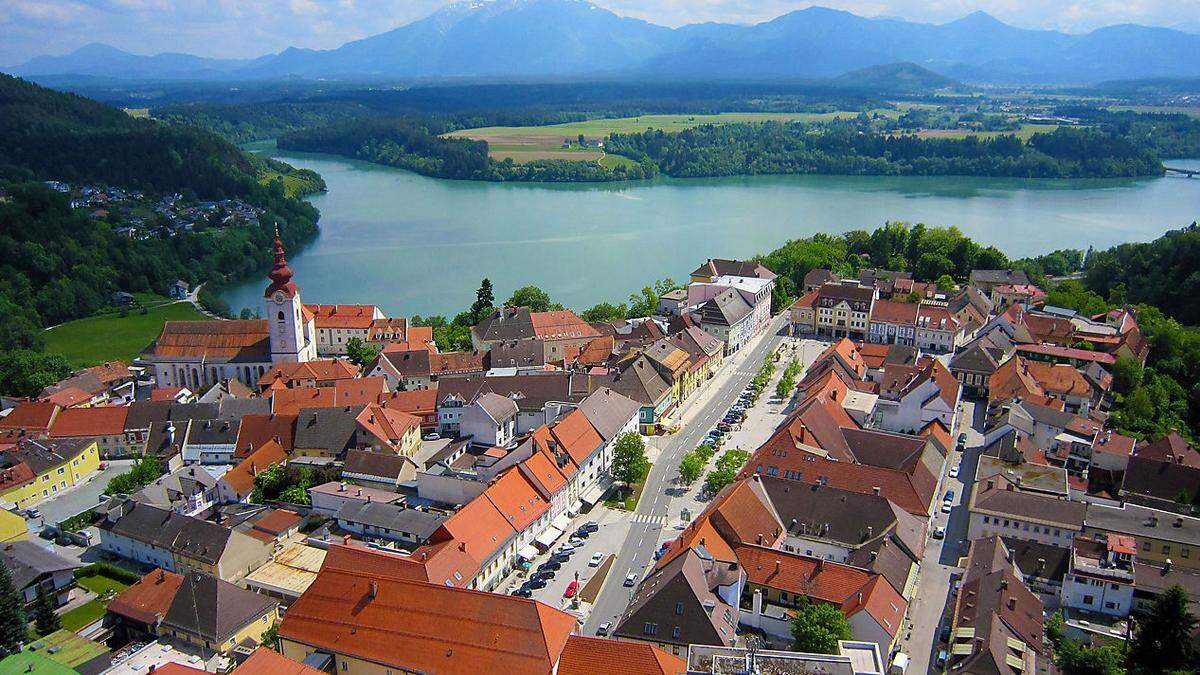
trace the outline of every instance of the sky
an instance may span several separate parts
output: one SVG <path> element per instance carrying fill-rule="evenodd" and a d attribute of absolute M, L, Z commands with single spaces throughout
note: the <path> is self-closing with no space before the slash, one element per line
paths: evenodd
<path fill-rule="evenodd" d="M 134 53 L 183 52 L 213 57 L 248 58 L 276 52 L 291 46 L 319 49 L 335 48 L 348 41 L 377 34 L 424 17 L 446 4 L 448 0 L 0 0 L 0 64 L 13 65 L 40 54 L 64 54 L 91 42 L 103 42 Z M 1179 27 L 1200 33 L 1200 0 L 825 0 L 816 4 L 847 10 L 863 16 L 885 16 L 941 24 L 980 9 L 1016 26 L 1082 32 L 1117 22 Z M 708 21 L 754 23 L 815 4 L 810 0 L 592 0 L 614 12 L 669 26 Z"/>

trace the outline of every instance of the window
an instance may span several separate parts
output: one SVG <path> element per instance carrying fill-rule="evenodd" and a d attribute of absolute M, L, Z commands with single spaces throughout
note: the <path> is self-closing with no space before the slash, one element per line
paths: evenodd
<path fill-rule="evenodd" d="M 658 626 L 654 623 L 650 622 L 646 622 L 643 627 L 643 634 L 648 636 L 652 636 L 657 635 Z"/>
<path fill-rule="evenodd" d="M 1188 547 L 1184 547 L 1181 549 L 1181 553 L 1182 557 L 1187 558 L 1190 556 L 1190 550 Z"/>
<path fill-rule="evenodd" d="M 1105 606 L 1107 609 L 1114 610 L 1118 607 L 1116 603 L 1112 602 L 1107 602 L 1106 601 Z"/>
<path fill-rule="evenodd" d="M 675 608 L 675 613 L 682 616 L 684 608 L 684 603 L 681 601 L 677 601 Z"/>
<path fill-rule="evenodd" d="M 1085 595 L 1083 599 L 1084 604 L 1091 606 L 1094 602 L 1094 597 L 1091 595 Z"/>
<path fill-rule="evenodd" d="M 1145 552 L 1149 552 L 1151 550 L 1151 546 L 1150 542 L 1144 542 L 1142 546 L 1142 550 Z"/>
<path fill-rule="evenodd" d="M 1170 553 L 1170 545 L 1165 543 L 1162 547 L 1162 555 L 1166 555 Z"/>
<path fill-rule="evenodd" d="M 1112 584 L 1110 584 L 1112 590 L 1117 590 L 1119 589 L 1119 585 L 1114 583 Z"/>
<path fill-rule="evenodd" d="M 673 638 L 678 639 L 681 637 L 681 629 L 679 626 L 675 626 L 672 631 Z"/>

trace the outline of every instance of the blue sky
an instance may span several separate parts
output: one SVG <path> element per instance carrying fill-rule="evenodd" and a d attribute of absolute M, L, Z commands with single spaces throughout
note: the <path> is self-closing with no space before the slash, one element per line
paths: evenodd
<path fill-rule="evenodd" d="M 287 47 L 332 48 L 354 39 L 376 34 L 421 18 L 446 4 L 446 0 L 0 0 L 0 64 L 16 64 L 38 54 L 63 54 L 91 42 L 104 42 L 135 53 L 184 52 L 206 56 L 251 57 L 279 51 Z M 1050 28 L 1079 32 L 1114 23 L 1132 22 L 1150 25 L 1181 26 L 1200 32 L 1200 0 L 828 0 L 817 4 L 849 10 L 861 15 L 900 17 L 916 21 L 945 22 L 982 9 L 1011 24 L 1031 28 Z M 620 14 L 669 25 L 709 21 L 753 23 L 814 4 L 811 0 L 593 0 Z"/>

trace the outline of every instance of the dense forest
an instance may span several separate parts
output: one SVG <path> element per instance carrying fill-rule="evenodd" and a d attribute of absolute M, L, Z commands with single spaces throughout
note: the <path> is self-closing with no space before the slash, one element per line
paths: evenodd
<path fill-rule="evenodd" d="M 1115 111 L 1087 106 L 1064 106 L 1057 110 L 1058 114 L 1079 119 L 1084 124 L 1093 125 L 1105 132 L 1132 139 L 1145 144 L 1162 159 L 1193 158 L 1200 155 L 1200 119 L 1191 115 L 1175 113 L 1170 114 L 1127 111 Z"/>
<path fill-rule="evenodd" d="M 772 174 L 963 175 L 1067 178 L 1160 175 L 1163 167 L 1154 152 L 1115 134 L 1088 129 L 1060 128 L 1050 133 L 1034 135 L 1025 143 L 1012 134 L 990 138 L 921 138 L 910 134 L 892 135 L 865 131 L 857 120 L 816 125 L 795 122 L 783 123 L 708 125 L 672 134 L 655 131 L 609 137 L 607 150 L 640 161 L 650 159 L 667 175 L 687 177 Z"/>
<path fill-rule="evenodd" d="M 289 165 L 250 157 L 221 138 L 203 130 L 131 118 L 122 112 L 78 96 L 51 91 L 15 78 L 0 75 L 0 221 L 0 308 L 6 319 L 0 327 L 0 391 L 26 393 L 38 383 L 28 377 L 29 369 L 38 367 L 31 355 L 42 347 L 42 327 L 90 315 L 110 304 L 113 291 L 164 293 L 177 278 L 193 283 L 216 282 L 262 272 L 270 263 L 272 237 L 277 225 L 287 246 L 295 250 L 317 233 L 317 211 L 304 201 L 285 196 L 284 180 L 262 181 L 269 173 L 319 186 L 319 176 L 293 171 Z M 168 237 L 139 239 L 116 235 L 113 223 L 70 207 L 68 196 L 43 186 L 43 181 L 87 182 L 143 190 L 149 195 L 180 192 L 187 199 L 239 198 L 264 210 L 256 224 L 213 231 L 180 232 Z"/>

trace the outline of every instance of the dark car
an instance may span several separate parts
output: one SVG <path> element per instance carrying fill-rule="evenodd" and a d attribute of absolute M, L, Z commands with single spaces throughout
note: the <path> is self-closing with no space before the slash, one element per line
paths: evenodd
<path fill-rule="evenodd" d="M 590 535 L 590 531 L 583 526 L 580 526 L 571 536 L 576 537 L 583 539 L 585 539 Z"/>
<path fill-rule="evenodd" d="M 523 584 L 533 591 L 547 587 L 547 583 L 545 579 L 538 577 L 536 577 Z M 553 578 L 552 572 L 549 578 Z"/>
<path fill-rule="evenodd" d="M 557 571 L 561 569 L 561 562 L 552 560 L 543 563 L 537 568 L 539 572 L 550 570 Z"/>
<path fill-rule="evenodd" d="M 559 564 L 567 562 L 571 557 L 567 554 L 563 553 L 559 553 L 550 557 L 548 562 L 555 563 Z"/>
<path fill-rule="evenodd" d="M 584 524 L 581 528 L 586 530 L 587 532 L 591 533 L 598 532 L 599 526 L 595 521 L 589 521 Z"/>
<path fill-rule="evenodd" d="M 721 422 L 723 423 L 719 423 L 717 427 L 719 431 L 727 433 L 732 431 L 732 426 L 725 422 Z"/>
<path fill-rule="evenodd" d="M 510 595 L 519 597 L 523 597 L 527 598 L 532 596 L 532 589 L 524 585 L 519 588 L 512 591 Z"/>
<path fill-rule="evenodd" d="M 534 577 L 534 580 L 552 580 L 555 576 L 555 571 L 547 569 L 548 570 L 542 570 L 537 572 Z M 544 582 L 543 585 L 544 588 Z"/>

